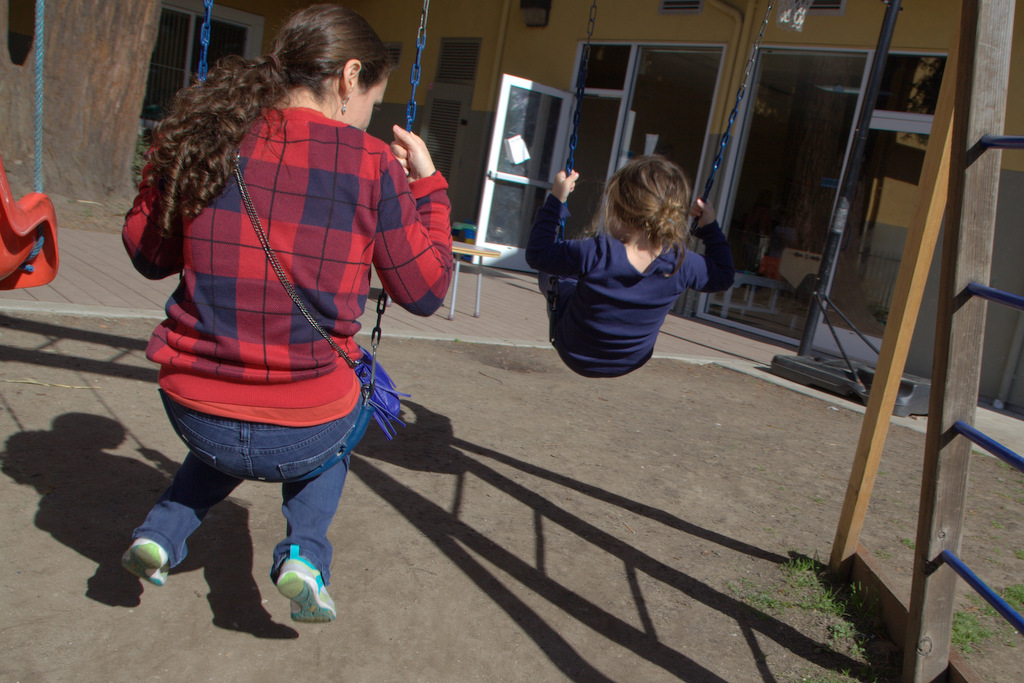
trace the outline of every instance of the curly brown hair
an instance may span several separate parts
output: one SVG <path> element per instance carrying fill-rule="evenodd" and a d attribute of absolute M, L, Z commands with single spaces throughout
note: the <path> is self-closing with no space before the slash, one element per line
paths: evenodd
<path fill-rule="evenodd" d="M 610 234 L 620 239 L 638 232 L 642 233 L 653 247 L 662 249 L 675 247 L 678 251 L 677 271 L 681 263 L 689 238 L 689 205 L 691 186 L 684 172 L 677 164 L 658 154 L 633 158 L 612 175 L 605 188 L 605 227 Z"/>
<path fill-rule="evenodd" d="M 321 4 L 308 7 L 293 14 L 277 34 L 271 53 L 256 59 L 228 56 L 209 71 L 205 84 L 198 81 L 176 93 L 170 112 L 154 130 L 154 145 L 149 152 L 144 184 L 161 184 L 162 192 L 155 219 L 163 235 L 170 236 L 181 231 L 182 221 L 196 217 L 222 190 L 233 169 L 237 148 L 254 122 L 279 108 L 292 90 L 307 89 L 318 102 L 326 97 L 325 81 L 341 74 L 348 60 L 360 60 L 359 85 L 366 90 L 386 79 L 394 65 L 384 44 L 369 24 L 356 12 L 335 4 Z"/>

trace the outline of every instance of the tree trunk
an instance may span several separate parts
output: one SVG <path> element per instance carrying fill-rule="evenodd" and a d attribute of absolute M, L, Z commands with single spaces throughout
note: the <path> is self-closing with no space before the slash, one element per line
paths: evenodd
<path fill-rule="evenodd" d="M 160 13 L 159 0 L 51 0 L 46 3 L 43 81 L 43 190 L 78 198 L 98 199 L 131 191 L 131 171 L 139 129 L 139 120 Z M 22 66 L 14 65 L 5 53 L 0 63 L 0 149 L 7 165 L 17 161 L 31 165 L 34 155 L 33 143 L 35 58 L 34 48 Z M 8 0 L 0 0 L 0 35 L 7 36 Z"/>
<path fill-rule="evenodd" d="M 11 60 L 7 46 L 7 38 L 9 31 L 9 13 L 8 0 L 0 0 L 0 35 L 4 40 L 4 48 L 0 53 L 0 156 L 4 161 L 5 167 L 12 167 L 17 163 L 31 163 L 32 155 L 33 68 L 34 57 L 30 54 L 24 66 L 15 65 Z"/>

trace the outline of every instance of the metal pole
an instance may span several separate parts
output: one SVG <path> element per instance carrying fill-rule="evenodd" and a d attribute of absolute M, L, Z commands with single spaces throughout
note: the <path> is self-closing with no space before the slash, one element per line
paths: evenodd
<path fill-rule="evenodd" d="M 855 196 L 875 102 L 877 98 L 897 17 L 900 10 L 901 0 L 888 0 L 886 15 L 875 53 L 871 72 L 858 122 L 854 141 L 844 178 L 841 194 L 832 218 L 816 282 L 816 289 L 811 301 L 798 352 L 800 356 L 810 355 L 811 347 L 822 313 L 818 302 L 820 292 L 828 293 L 846 225 L 851 204 Z"/>

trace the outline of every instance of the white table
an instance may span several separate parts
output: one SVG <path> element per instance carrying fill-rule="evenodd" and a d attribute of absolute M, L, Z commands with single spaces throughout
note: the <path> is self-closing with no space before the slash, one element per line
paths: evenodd
<path fill-rule="evenodd" d="M 488 257 L 498 257 L 502 253 L 496 250 L 477 246 L 472 244 L 457 242 L 453 242 L 452 248 L 454 259 L 454 276 L 452 284 L 452 293 L 448 318 L 453 321 L 456 301 L 458 281 L 462 260 L 461 255 Z M 482 280 L 482 274 L 478 267 L 478 273 L 474 317 L 480 317 L 480 303 Z"/>
<path fill-rule="evenodd" d="M 774 279 L 740 272 L 736 272 L 733 286 L 724 293 L 720 316 L 724 318 L 728 317 L 730 309 L 735 309 L 741 312 L 763 310 L 774 313 L 779 291 L 786 291 L 792 289 L 786 281 Z M 754 301 L 755 292 L 759 287 L 771 289 L 770 301 L 767 307 L 757 305 Z M 747 286 L 746 299 L 744 303 L 737 303 L 732 300 L 733 291 L 743 286 Z"/>

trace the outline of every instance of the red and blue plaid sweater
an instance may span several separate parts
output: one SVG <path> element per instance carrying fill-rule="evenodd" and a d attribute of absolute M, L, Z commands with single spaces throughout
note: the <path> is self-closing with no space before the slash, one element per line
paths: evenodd
<path fill-rule="evenodd" d="M 239 164 L 249 193 L 274 251 L 307 308 L 353 360 L 361 356 L 353 340 L 369 293 L 371 262 L 392 300 L 414 314 L 429 316 L 443 303 L 453 267 L 447 183 L 439 173 L 411 183 L 386 143 L 310 109 L 291 108 L 256 123 L 241 143 Z M 167 319 L 157 327 L 147 348 L 147 358 L 161 365 L 160 385 L 174 397 L 244 406 L 287 409 L 323 406 L 356 394 L 356 376 L 301 314 L 272 269 L 244 207 L 236 180 L 231 176 L 224 190 L 193 220 L 184 222 L 180 236 L 164 238 L 150 216 L 161 195 L 158 186 L 142 186 L 123 227 L 123 241 L 137 271 L 152 280 L 180 273 L 181 281 L 166 305 Z"/>

